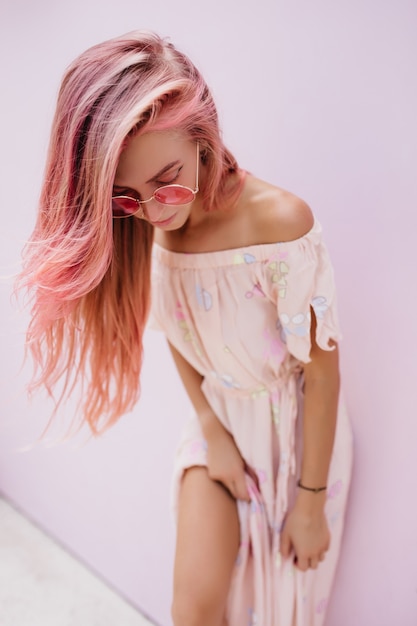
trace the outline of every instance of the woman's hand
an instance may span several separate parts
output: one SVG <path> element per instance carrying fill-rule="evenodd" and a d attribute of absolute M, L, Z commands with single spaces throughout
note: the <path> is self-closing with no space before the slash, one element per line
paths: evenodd
<path fill-rule="evenodd" d="M 239 451 L 233 438 L 216 416 L 201 389 L 203 378 L 194 368 L 173 346 L 169 344 L 177 368 L 200 422 L 203 434 L 208 446 L 207 455 L 208 473 L 210 478 L 221 483 L 234 498 L 249 501 L 250 499 L 246 483 L 245 472 L 249 474 L 259 489 L 257 476 L 253 469 L 246 465 Z"/>
<path fill-rule="evenodd" d="M 294 554 L 294 563 L 301 571 L 305 571 L 309 568 L 316 569 L 318 565 L 324 558 L 330 544 L 330 534 L 324 510 L 324 506 L 319 503 L 314 503 L 312 507 L 305 506 L 299 498 L 292 510 L 287 515 L 281 535 L 280 548 L 281 555 L 285 558 L 290 556 L 292 550 Z M 306 494 L 306 498 L 320 498 L 320 494 Z"/>
<path fill-rule="evenodd" d="M 246 482 L 245 472 L 251 474 L 252 478 L 257 482 L 256 476 L 252 470 L 247 467 L 239 451 L 233 438 L 230 434 L 219 422 L 215 429 L 206 438 L 208 447 L 207 454 L 207 459 L 208 473 L 210 478 L 221 483 L 235 499 L 250 501 L 250 498 Z"/>

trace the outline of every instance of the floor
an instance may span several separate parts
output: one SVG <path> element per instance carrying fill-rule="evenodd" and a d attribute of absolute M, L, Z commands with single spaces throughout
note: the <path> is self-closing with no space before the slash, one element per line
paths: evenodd
<path fill-rule="evenodd" d="M 0 499 L 0 626 L 153 626 L 141 614 L 93 574 L 11 506 L 7 501 Z"/>

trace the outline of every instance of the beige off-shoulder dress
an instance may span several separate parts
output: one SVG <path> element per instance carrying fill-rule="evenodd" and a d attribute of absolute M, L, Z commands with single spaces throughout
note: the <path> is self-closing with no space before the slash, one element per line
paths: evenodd
<path fill-rule="evenodd" d="M 153 251 L 153 319 L 174 346 L 203 377 L 202 389 L 209 403 L 224 426 L 232 435 L 245 461 L 257 472 L 259 488 L 247 477 L 252 502 L 238 502 L 241 533 L 241 542 L 229 595 L 228 626 L 322 626 L 324 620 L 340 549 L 352 464 L 352 433 L 342 396 L 340 400 L 335 440 L 329 475 L 325 510 L 331 534 L 331 545 L 325 559 L 316 570 L 302 572 L 295 567 L 291 558 L 282 559 L 279 550 L 279 539 L 285 516 L 295 496 L 302 452 L 303 386 L 302 365 L 309 362 L 311 307 L 317 320 L 316 341 L 323 350 L 330 349 L 329 340 L 340 341 L 333 269 L 324 243 L 320 224 L 317 220 L 305 236 L 290 242 L 255 245 L 237 249 L 191 254 L 168 251 L 155 243 Z M 206 444 L 196 417 L 187 424 L 175 461 L 173 500 L 175 506 L 182 474 L 187 467 L 206 464 Z"/>

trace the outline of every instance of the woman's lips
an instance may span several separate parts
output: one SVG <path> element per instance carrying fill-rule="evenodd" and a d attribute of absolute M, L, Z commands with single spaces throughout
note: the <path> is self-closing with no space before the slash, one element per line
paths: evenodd
<path fill-rule="evenodd" d="M 174 219 L 176 217 L 176 213 L 164 220 L 158 221 L 152 221 L 152 223 L 153 225 L 158 227 L 165 226 L 169 225 Z"/>

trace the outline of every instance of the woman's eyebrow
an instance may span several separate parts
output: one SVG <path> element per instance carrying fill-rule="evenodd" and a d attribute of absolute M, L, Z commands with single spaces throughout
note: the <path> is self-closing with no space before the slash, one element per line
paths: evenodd
<path fill-rule="evenodd" d="M 145 183 L 148 184 L 154 182 L 173 167 L 179 164 L 181 162 L 178 160 L 171 162 L 165 166 L 156 174 L 150 179 Z"/>
<path fill-rule="evenodd" d="M 176 160 L 169 163 L 160 170 L 159 172 L 146 182 L 146 184 L 148 184 L 152 182 L 154 182 L 165 173 L 171 169 L 173 167 L 180 164 L 180 160 Z M 126 186 L 114 184 L 113 187 L 114 190 L 123 191 L 134 191 L 133 188 L 128 187 Z"/>

